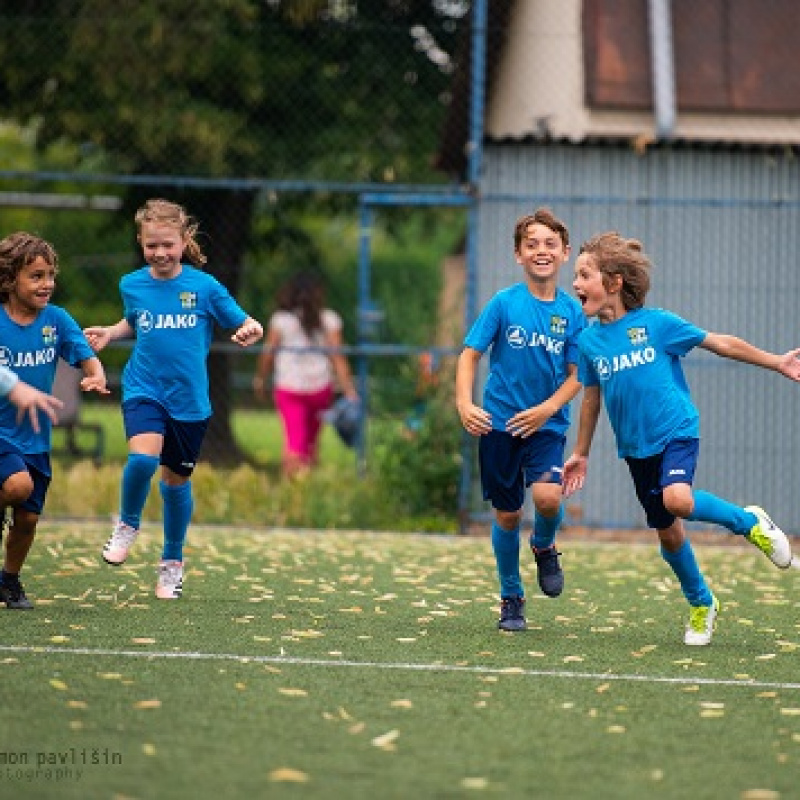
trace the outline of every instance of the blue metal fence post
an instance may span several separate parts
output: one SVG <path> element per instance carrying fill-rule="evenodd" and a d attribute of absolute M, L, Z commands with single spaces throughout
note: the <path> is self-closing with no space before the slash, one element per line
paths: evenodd
<path fill-rule="evenodd" d="M 357 459 L 359 474 L 364 476 L 366 468 L 366 432 L 369 406 L 368 385 L 368 358 L 366 352 L 366 346 L 369 332 L 367 328 L 367 318 L 370 306 L 371 278 L 371 245 L 373 221 L 373 211 L 361 195 L 359 199 L 359 235 L 357 333 L 358 352 L 357 357 L 357 386 L 362 405 L 361 425 L 356 445 Z"/>
<path fill-rule="evenodd" d="M 466 268 L 465 331 L 469 329 L 477 314 L 478 233 L 480 191 L 479 187 L 483 147 L 483 127 L 485 96 L 485 71 L 488 0 L 476 0 L 474 7 L 472 39 L 470 114 L 470 123 L 468 149 L 468 180 L 472 201 L 469 209 L 466 242 Z M 462 441 L 462 460 L 461 483 L 459 490 L 459 514 L 462 534 L 468 525 L 472 479 L 472 439 L 465 431 Z"/>

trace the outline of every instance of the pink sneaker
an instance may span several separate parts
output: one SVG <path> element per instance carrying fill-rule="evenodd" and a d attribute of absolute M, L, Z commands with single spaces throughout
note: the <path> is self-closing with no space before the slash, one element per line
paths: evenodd
<path fill-rule="evenodd" d="M 110 537 L 104 546 L 102 553 L 103 560 L 112 565 L 121 565 L 126 559 L 130 550 L 138 535 L 139 531 L 119 520 L 115 524 Z"/>
<path fill-rule="evenodd" d="M 158 580 L 156 588 L 156 597 L 160 599 L 179 599 L 182 594 L 183 569 L 184 563 L 181 561 L 165 561 L 161 560 L 158 569 Z"/>

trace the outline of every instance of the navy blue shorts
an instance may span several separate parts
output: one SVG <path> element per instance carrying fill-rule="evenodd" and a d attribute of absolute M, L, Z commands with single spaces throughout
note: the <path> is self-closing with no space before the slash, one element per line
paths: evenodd
<path fill-rule="evenodd" d="M 46 495 L 51 479 L 51 467 L 49 453 L 44 453 L 25 455 L 15 451 L 0 452 L 0 486 L 12 475 L 21 472 L 28 472 L 33 482 L 33 490 L 27 500 L 17 506 L 27 511 L 41 515 L 44 505 Z"/>
<path fill-rule="evenodd" d="M 134 398 L 123 403 L 122 410 L 126 439 L 145 433 L 157 433 L 164 437 L 159 463 L 180 476 L 190 477 L 195 467 L 210 419 L 198 421 L 181 421 L 173 419 L 160 404 L 152 400 L 144 398 Z"/>
<path fill-rule="evenodd" d="M 630 473 L 633 479 L 638 499 L 645 511 L 648 527 L 656 529 L 667 529 L 677 518 L 665 508 L 663 501 L 663 488 L 676 483 L 686 483 L 692 486 L 699 453 L 699 439 L 678 439 L 669 443 L 662 453 L 643 459 L 626 458 Z"/>
<path fill-rule="evenodd" d="M 540 431 L 527 438 L 517 437 L 505 432 L 493 430 L 479 438 L 479 466 L 484 500 L 490 501 L 495 509 L 512 513 L 523 507 L 526 488 L 535 482 L 561 483 L 563 470 L 563 459 L 566 437 L 550 431 Z"/>

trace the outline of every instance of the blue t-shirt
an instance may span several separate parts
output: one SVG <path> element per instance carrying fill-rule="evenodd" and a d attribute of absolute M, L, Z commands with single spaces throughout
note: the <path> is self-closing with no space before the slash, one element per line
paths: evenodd
<path fill-rule="evenodd" d="M 491 347 L 489 372 L 483 394 L 483 407 L 491 416 L 493 430 L 506 431 L 506 421 L 519 412 L 540 404 L 552 396 L 568 377 L 568 365 L 578 363 L 577 336 L 587 323 L 579 303 L 560 288 L 552 301 L 544 301 L 532 295 L 526 284 L 518 283 L 495 294 L 474 323 L 464 340 L 464 344 L 482 353 Z M 569 426 L 569 408 L 566 404 L 540 428 L 562 434 Z"/>
<path fill-rule="evenodd" d="M 585 330 L 579 338 L 580 357 L 578 378 L 586 386 L 600 386 L 620 457 L 645 458 L 661 453 L 670 441 L 681 438 L 699 438 L 699 414 L 691 399 L 680 361 L 689 351 L 703 342 L 708 333 L 673 313 L 659 309 L 637 309 L 626 314 L 621 319 L 607 324 L 596 322 Z"/>
<path fill-rule="evenodd" d="M 52 389 L 59 356 L 74 367 L 95 355 L 78 324 L 65 309 L 54 305 L 47 305 L 30 324 L 22 325 L 10 319 L 4 308 L 0 307 L 0 364 L 14 371 L 21 380 L 48 394 Z M 51 422 L 45 414 L 39 414 L 40 432 L 36 434 L 26 414 L 17 425 L 18 409 L 5 397 L 0 397 L 0 446 L 30 455 L 50 452 Z"/>
<path fill-rule="evenodd" d="M 125 318 L 136 332 L 136 343 L 122 375 L 123 402 L 135 398 L 146 398 L 156 401 L 176 420 L 195 421 L 207 419 L 212 413 L 208 392 L 207 356 L 212 342 L 215 322 L 225 329 L 238 328 L 248 316 L 233 299 L 226 288 L 212 276 L 188 265 L 182 265 L 181 274 L 169 279 L 157 279 L 151 276 L 149 267 L 144 267 L 123 277 L 120 283 Z"/>

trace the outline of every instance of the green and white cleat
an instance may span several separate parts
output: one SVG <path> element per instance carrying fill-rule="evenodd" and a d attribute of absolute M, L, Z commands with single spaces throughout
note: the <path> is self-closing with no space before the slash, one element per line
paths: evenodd
<path fill-rule="evenodd" d="M 709 645 L 713 635 L 716 619 L 720 609 L 720 605 L 716 597 L 712 595 L 712 606 L 691 606 L 689 620 L 685 631 L 684 644 L 692 646 L 702 646 Z"/>
<path fill-rule="evenodd" d="M 760 550 L 777 566 L 782 569 L 788 569 L 792 564 L 792 555 L 791 546 L 787 537 L 783 531 L 777 527 L 763 509 L 757 506 L 746 506 L 745 510 L 751 512 L 758 518 L 758 522 L 744 537 Z"/>

